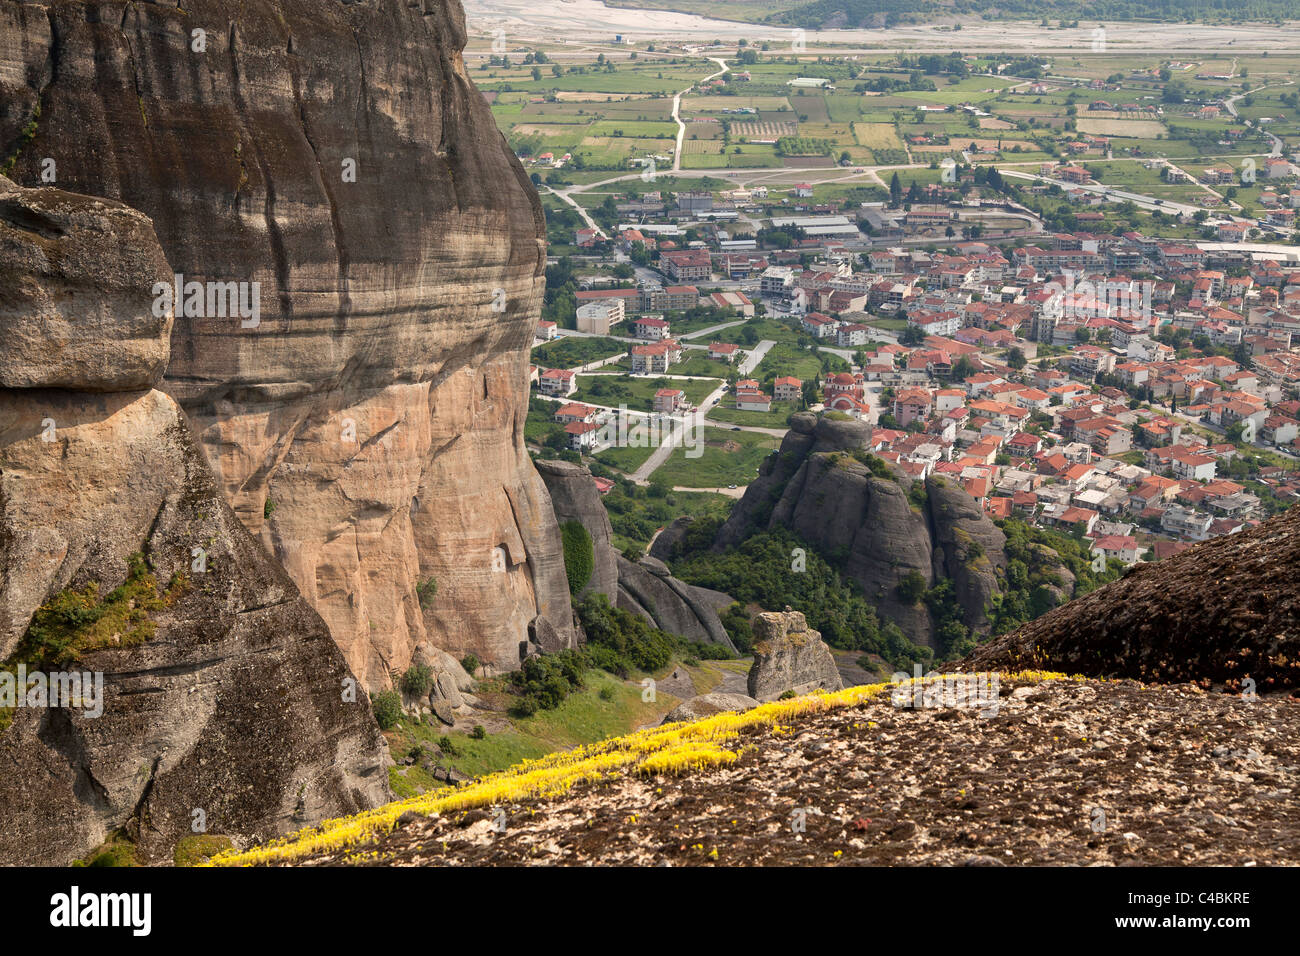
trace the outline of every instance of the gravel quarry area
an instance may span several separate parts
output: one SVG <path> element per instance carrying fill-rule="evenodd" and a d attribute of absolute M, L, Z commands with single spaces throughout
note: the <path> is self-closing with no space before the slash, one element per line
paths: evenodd
<path fill-rule="evenodd" d="M 1021 680 L 1001 678 L 993 714 L 959 707 L 896 706 L 888 692 L 857 706 L 803 716 L 784 726 L 748 728 L 728 745 L 741 756 L 729 765 L 674 775 L 631 774 L 577 785 L 560 796 L 428 817 L 407 813 L 377 842 L 297 860 L 300 865 L 847 865 L 1263 865 L 1292 863 L 1300 849 L 1300 700 L 1283 694 L 1258 697 L 1206 692 L 1194 685 L 1149 685 L 1130 680 Z"/>
<path fill-rule="evenodd" d="M 743 37 L 753 42 L 789 42 L 794 35 L 793 28 L 716 19 L 673 11 L 613 7 L 595 0 L 570 0 L 540 5 L 527 0 L 464 0 L 470 32 L 489 33 L 503 28 L 509 36 L 557 39 L 583 44 L 613 44 L 615 34 L 641 41 L 655 39 L 689 42 L 732 41 Z M 1093 53 L 1093 31 L 1101 21 L 1081 20 L 1077 29 L 1043 29 L 1038 23 L 954 18 L 963 28 L 954 33 L 949 22 L 901 26 L 885 29 L 808 30 L 802 38 L 810 45 L 891 50 L 991 50 L 1027 53 L 1059 52 Z M 1160 49 L 1181 54 L 1242 52 L 1253 49 L 1283 49 L 1300 47 L 1300 24 L 1290 23 L 1280 27 L 1264 23 L 1225 25 L 1105 21 L 1106 43 L 1111 55 Z"/>

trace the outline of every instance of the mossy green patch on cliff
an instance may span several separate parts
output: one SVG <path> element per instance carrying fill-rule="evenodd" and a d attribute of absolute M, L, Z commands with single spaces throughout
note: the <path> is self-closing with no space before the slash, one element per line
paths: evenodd
<path fill-rule="evenodd" d="M 180 574 L 173 576 L 165 593 L 160 594 L 157 583 L 142 554 L 136 552 L 128 560 L 128 573 L 125 581 L 101 599 L 98 583 L 92 581 L 80 589 L 67 588 L 38 609 L 17 649 L 4 666 L 9 667 L 24 664 L 30 669 L 65 666 L 78 660 L 82 655 L 107 647 L 129 647 L 141 644 L 153 637 L 156 626 L 150 615 L 171 605 L 189 586 L 188 578 Z"/>
<path fill-rule="evenodd" d="M 230 837 L 211 834 L 196 834 L 180 839 L 173 852 L 173 863 L 179 867 L 196 866 L 219 854 L 234 849 Z"/>
<path fill-rule="evenodd" d="M 0 166 L 0 175 L 11 176 L 21 154 L 35 137 L 38 131 L 41 112 L 40 102 L 37 102 L 34 107 L 33 118 L 25 125 L 20 133 L 15 147 L 11 153 Z"/>
<path fill-rule="evenodd" d="M 108 840 L 85 857 L 72 863 L 72 867 L 110 868 L 135 867 L 140 865 L 135 844 L 122 833 L 118 832 L 110 836 Z"/>
<path fill-rule="evenodd" d="M 591 535 L 580 522 L 572 520 L 561 523 L 561 534 L 565 568 L 571 594 L 577 596 L 589 582 L 594 569 L 594 548 Z"/>

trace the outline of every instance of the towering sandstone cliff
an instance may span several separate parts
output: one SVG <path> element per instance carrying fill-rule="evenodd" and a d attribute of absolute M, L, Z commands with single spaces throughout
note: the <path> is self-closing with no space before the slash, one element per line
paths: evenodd
<path fill-rule="evenodd" d="M 176 401 L 155 388 L 167 362 L 171 314 L 154 315 L 149 289 L 170 271 L 147 218 L 123 205 L 52 189 L 24 190 L 0 176 L 0 346 L 6 361 L 0 384 L 0 686 L 0 863 L 68 863 L 120 831 L 133 840 L 145 860 L 168 860 L 175 843 L 200 831 L 244 841 L 268 838 L 309 822 L 374 806 L 389 796 L 378 727 L 322 620 L 229 509 Z M 75 706 L 48 699 L 22 676 L 101 673 L 101 687 Z"/>
<path fill-rule="evenodd" d="M 252 319 L 177 313 L 163 390 L 182 404 L 237 516 L 280 562 L 327 623 L 354 672 L 372 689 L 406 666 L 422 641 L 509 668 L 531 630 L 561 647 L 575 639 L 557 529 L 547 493 L 523 449 L 527 355 L 543 284 L 543 216 L 524 175 L 463 68 L 464 16 L 455 0 L 186 0 L 185 4 L 115 0 L 0 0 L 0 164 L 13 158 L 12 179 L 29 187 L 53 170 L 60 188 L 119 200 L 151 216 L 169 265 L 187 281 L 260 283 L 260 315 Z"/>

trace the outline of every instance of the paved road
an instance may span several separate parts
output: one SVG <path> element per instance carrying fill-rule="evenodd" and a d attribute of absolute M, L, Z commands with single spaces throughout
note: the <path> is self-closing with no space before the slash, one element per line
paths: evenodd
<path fill-rule="evenodd" d="M 1191 215 L 1201 210 L 1201 207 L 1167 200 L 1159 202 L 1149 197 L 1140 194 L 1119 190 L 1103 184 L 1081 184 L 1071 186 L 1085 192 L 1104 194 L 1108 196 L 1133 202 L 1135 206 L 1152 211 L 1159 211 Z M 1004 169 L 1002 175 L 1022 179 L 1060 185 L 1060 181 L 1034 174 Z"/>
<path fill-rule="evenodd" d="M 723 58 L 709 57 L 707 58 L 720 66 L 719 70 L 678 93 L 674 97 L 671 116 L 678 126 L 672 171 L 676 173 L 680 170 L 683 145 L 686 127 L 680 116 L 680 109 L 681 97 L 696 87 L 720 76 L 730 70 Z"/>
<path fill-rule="evenodd" d="M 769 350 L 777 343 L 773 340 L 761 340 L 740 362 L 737 367 L 738 374 L 742 376 L 750 374 L 761 362 Z"/>
<path fill-rule="evenodd" d="M 685 454 L 685 449 L 680 445 L 660 445 L 651 455 L 632 475 L 633 480 L 641 484 L 647 483 L 652 473 L 668 460 L 669 456 L 675 452 Z M 698 406 L 683 416 L 683 424 L 688 430 L 687 434 L 698 432 L 702 438 L 705 421 L 705 412 L 723 393 L 724 382 L 719 384 Z"/>
<path fill-rule="evenodd" d="M 558 198 L 576 210 L 589 228 L 593 229 L 601 239 L 608 239 L 609 237 L 594 220 L 583 206 L 569 195 L 570 190 L 557 190 L 548 185 L 542 184 L 546 189 Z"/>
<path fill-rule="evenodd" d="M 626 357 L 628 353 L 624 352 L 609 357 L 605 359 L 573 367 L 570 370 L 576 373 L 590 373 L 604 366 L 617 363 Z M 604 375 L 612 373 L 598 373 Z"/>
<path fill-rule="evenodd" d="M 1239 117 L 1234 103 L 1244 97 L 1271 87 L 1286 86 L 1293 85 L 1294 81 L 1283 81 L 1285 82 L 1263 86 L 1251 91 L 1238 94 L 1223 101 L 1225 109 L 1235 118 Z M 1278 157 L 1282 155 L 1284 145 L 1282 140 L 1267 130 L 1260 127 L 1260 131 L 1264 133 L 1270 140 L 1272 144 L 1272 150 L 1269 157 Z"/>

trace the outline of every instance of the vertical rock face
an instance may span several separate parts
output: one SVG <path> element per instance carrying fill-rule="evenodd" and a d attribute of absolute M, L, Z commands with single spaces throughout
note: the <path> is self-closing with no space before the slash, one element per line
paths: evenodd
<path fill-rule="evenodd" d="M 455 0 L 190 0 L 186 4 L 0 0 L 0 161 L 16 152 L 13 178 L 33 186 L 53 167 L 61 188 L 122 200 L 152 217 L 167 260 L 185 282 L 239 283 L 261 306 L 253 317 L 178 307 L 164 389 L 184 406 L 234 512 L 280 561 L 325 620 L 355 673 L 371 688 L 386 685 L 422 642 L 512 667 L 532 624 L 565 647 L 575 639 L 557 529 L 546 491 L 523 450 L 527 356 L 542 291 L 544 221 L 534 193 L 463 68 L 464 16 Z M 421 602 L 419 588 L 433 579 L 437 597 Z"/>
<path fill-rule="evenodd" d="M 85 198 L 47 188 L 31 194 L 0 176 L 0 261 L 6 263 L 0 288 L 0 388 L 57 387 L 92 392 L 150 388 L 158 384 L 166 364 L 172 316 L 168 310 L 154 310 L 149 286 L 156 280 L 171 281 L 170 272 L 147 217 L 118 204 L 85 202 Z M 107 237 L 115 246 L 105 250 Z"/>
<path fill-rule="evenodd" d="M 801 612 L 787 610 L 783 612 L 766 612 L 759 615 L 754 622 L 754 659 L 747 682 L 749 696 L 760 701 L 773 700 L 788 692 L 800 695 L 819 689 L 840 690 L 843 685 L 829 648 L 821 639 L 820 633 L 807 627 L 806 620 Z"/>
<path fill-rule="evenodd" d="M 536 466 L 549 492 L 557 519 L 561 522 L 573 520 L 582 524 L 592 538 L 594 561 L 593 572 L 583 593 L 599 592 L 606 595 L 613 605 L 617 601 L 619 581 L 618 554 L 613 545 L 613 529 L 590 470 L 582 465 L 560 460 L 537 460 Z"/>
<path fill-rule="evenodd" d="M 661 630 L 697 641 L 721 644 L 734 653 L 736 649 L 720 620 L 715 604 L 709 600 L 716 592 L 703 592 L 673 577 L 665 563 L 647 555 L 634 564 L 619 554 L 617 558 L 619 581 L 617 602 L 620 607 L 645 617 Z"/>
<path fill-rule="evenodd" d="M 926 507 L 934 543 L 935 578 L 946 577 L 952 579 L 957 600 L 966 612 L 966 624 L 978 632 L 987 632 L 990 624 L 986 611 L 992 599 L 1002 591 L 1000 575 L 1006 568 L 1005 535 L 982 511 L 976 502 L 959 485 L 932 474 L 926 481 Z"/>
<path fill-rule="evenodd" d="M 614 549 L 612 526 L 590 471 L 584 466 L 562 461 L 539 460 L 536 465 L 549 491 L 557 519 L 562 522 L 572 520 L 580 522 L 592 537 L 594 557 L 593 573 L 583 593 L 604 593 L 612 604 L 642 616 L 661 630 L 693 640 L 722 644 L 734 652 L 735 647 L 717 615 L 716 592 L 704 592 L 674 578 L 662 560 L 647 556 L 633 564 Z"/>
<path fill-rule="evenodd" d="M 150 284 L 170 272 L 145 216 L 115 203 L 53 190 L 21 190 L 0 176 L 0 274 L 18 291 L 0 306 L 0 340 L 27 388 L 0 388 L 0 661 L 6 662 L 0 704 L 0 863 L 60 864 L 85 854 L 114 832 L 125 830 L 148 860 L 165 859 L 202 814 L 206 832 L 244 841 L 266 838 L 323 818 L 372 807 L 389 796 L 378 729 L 322 619 L 232 513 L 175 400 L 147 384 L 162 377 L 171 314 L 151 322 Z M 31 672 L 101 674 L 103 694 L 72 708 L 15 691 L 19 665 Z M 84 365 L 91 392 L 68 386 L 69 367 L 50 355 L 47 330 L 64 337 Z"/>

